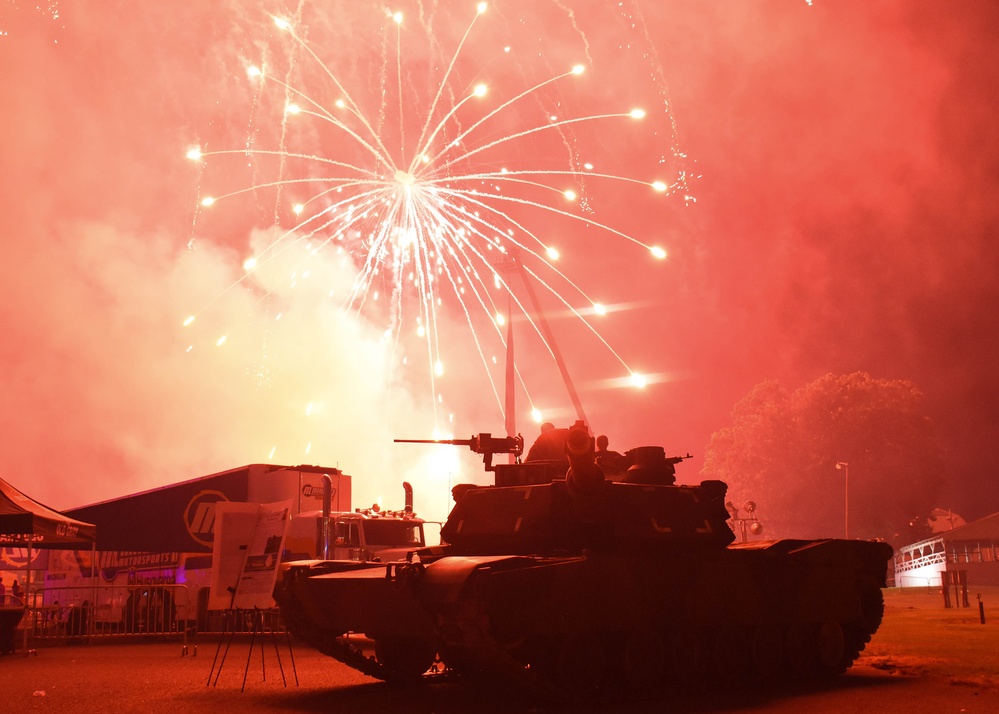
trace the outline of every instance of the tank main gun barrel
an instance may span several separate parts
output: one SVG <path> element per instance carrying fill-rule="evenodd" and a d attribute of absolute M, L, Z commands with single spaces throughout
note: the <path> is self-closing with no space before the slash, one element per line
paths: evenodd
<path fill-rule="evenodd" d="M 595 456 L 594 442 L 584 422 L 576 421 L 574 425 L 569 428 L 565 443 L 565 451 L 570 467 L 566 475 L 567 488 L 575 495 L 592 494 L 606 481 L 602 468 L 596 463 Z"/>
<path fill-rule="evenodd" d="M 483 461 L 486 471 L 493 471 L 492 458 L 494 454 L 512 454 L 516 456 L 518 464 L 524 447 L 524 440 L 522 435 L 503 437 L 494 437 L 489 433 L 480 433 L 468 439 L 395 439 L 394 443 L 412 443 L 439 444 L 461 446 L 468 446 L 472 452 L 483 456 Z"/>

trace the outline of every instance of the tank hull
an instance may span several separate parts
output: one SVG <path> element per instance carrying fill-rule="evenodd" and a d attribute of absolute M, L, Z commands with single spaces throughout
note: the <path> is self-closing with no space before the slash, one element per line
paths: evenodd
<path fill-rule="evenodd" d="M 336 563 L 288 564 L 275 594 L 291 633 L 366 673 L 387 680 L 419 677 L 436 660 L 450 671 L 473 676 L 514 677 L 562 698 L 613 696 L 710 683 L 771 683 L 840 674 L 850 666 L 880 624 L 883 611 L 881 592 L 891 548 L 883 543 L 837 540 L 784 540 L 735 545 L 717 549 L 671 548 L 629 553 L 590 551 L 570 556 L 454 555 L 446 548 L 421 552 L 419 561 L 343 571 Z"/>
<path fill-rule="evenodd" d="M 640 447 L 624 453 L 630 465 L 619 479 L 608 479 L 599 464 L 586 425 L 579 422 L 558 437 L 566 462 L 517 462 L 493 467 L 498 485 L 454 487 L 456 503 L 440 533 L 445 546 L 415 551 L 405 561 L 349 571 L 336 562 L 287 563 L 274 594 L 290 631 L 325 652 L 372 676 L 388 680 L 421 678 L 427 670 L 495 680 L 513 679 L 554 698 L 591 702 L 646 695 L 666 689 L 717 684 L 763 684 L 839 675 L 851 665 L 880 624 L 883 613 L 882 589 L 892 549 L 884 543 L 841 540 L 780 540 L 735 545 L 725 501 L 727 484 L 710 479 L 695 485 L 675 485 L 675 465 L 685 457 L 667 457 L 661 447 Z"/>

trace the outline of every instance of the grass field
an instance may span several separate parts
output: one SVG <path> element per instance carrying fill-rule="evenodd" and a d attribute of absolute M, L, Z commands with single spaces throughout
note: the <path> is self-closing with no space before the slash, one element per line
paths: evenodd
<path fill-rule="evenodd" d="M 0 687 L 8 710 L 96 714 L 104 711 L 183 714 L 238 710 L 249 713 L 350 711 L 356 714 L 415 712 L 422 714 L 463 714 L 468 711 L 531 714 L 574 711 L 535 702 L 511 692 L 484 695 L 477 687 L 448 683 L 416 688 L 392 687 L 368 678 L 302 645 L 296 645 L 294 655 L 298 683 L 282 681 L 271 642 L 251 651 L 245 638 L 236 643 L 217 686 L 208 686 L 218 640 L 202 637 L 190 656 L 183 656 L 179 642 L 41 647 L 36 656 L 11 655 L 0 658 Z M 804 710 L 817 714 L 868 714 L 885 711 L 986 714 L 999 711 L 999 591 L 999 587 L 972 590 L 969 607 L 945 609 L 940 589 L 885 590 L 886 613 L 881 627 L 849 674 L 815 690 L 797 688 L 770 694 L 739 689 L 682 696 L 668 702 L 671 712 L 796 714 Z M 642 702 L 621 710 L 643 714 L 664 711 L 661 702 Z M 983 597 L 986 624 L 980 622 L 977 594 Z M 290 653 L 282 644 L 285 668 L 290 664 Z M 264 653 L 267 659 L 266 679 L 263 666 Z"/>
<path fill-rule="evenodd" d="M 947 677 L 955 684 L 999 686 L 999 587 L 979 587 L 969 591 L 969 607 L 945 608 L 941 588 L 885 589 L 886 612 L 882 625 L 863 654 L 860 663 L 905 675 Z M 978 595 L 981 596 L 986 624 L 981 623 Z"/>

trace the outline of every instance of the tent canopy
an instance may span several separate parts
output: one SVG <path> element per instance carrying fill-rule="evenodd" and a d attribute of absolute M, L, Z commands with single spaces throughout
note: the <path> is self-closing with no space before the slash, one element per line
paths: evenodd
<path fill-rule="evenodd" d="M 76 545 L 93 543 L 96 538 L 96 525 L 74 519 L 41 504 L 28 497 L 0 478 L 0 546 L 29 546 L 33 548 L 71 548 Z"/>

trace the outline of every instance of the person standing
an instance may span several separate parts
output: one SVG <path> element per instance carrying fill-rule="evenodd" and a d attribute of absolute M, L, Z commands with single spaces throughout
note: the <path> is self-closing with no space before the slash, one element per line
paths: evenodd
<path fill-rule="evenodd" d="M 540 434 L 528 451 L 525 461 L 529 462 L 542 460 L 549 461 L 566 461 L 565 441 L 569 433 L 568 428 L 556 428 L 551 422 L 546 422 L 541 425 Z"/>
<path fill-rule="evenodd" d="M 609 450 L 609 438 L 605 435 L 600 435 L 596 437 L 596 449 L 594 456 L 596 462 L 604 472 L 606 477 L 611 480 L 617 480 L 622 477 L 630 464 L 624 456 L 617 451 Z"/>

